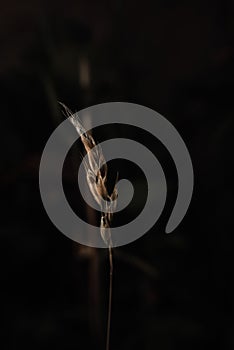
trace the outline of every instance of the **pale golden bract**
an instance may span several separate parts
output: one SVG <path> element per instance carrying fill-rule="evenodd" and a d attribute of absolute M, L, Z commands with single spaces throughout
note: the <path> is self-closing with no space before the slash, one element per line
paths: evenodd
<path fill-rule="evenodd" d="M 74 126 L 80 137 L 84 147 L 87 153 L 87 161 L 84 162 L 86 173 L 86 177 L 89 188 L 92 195 L 95 200 L 100 207 L 101 212 L 100 229 L 100 233 L 103 240 L 106 244 L 108 248 L 112 246 L 111 236 L 111 232 L 110 228 L 113 217 L 113 212 L 116 208 L 118 193 L 117 188 L 115 183 L 112 193 L 109 195 L 106 184 L 107 182 L 107 175 L 108 169 L 103 155 L 101 146 L 96 143 L 93 138 L 90 132 L 86 131 L 82 125 L 77 115 L 72 113 L 63 103 L 59 103 L 63 106 L 66 115 Z"/>

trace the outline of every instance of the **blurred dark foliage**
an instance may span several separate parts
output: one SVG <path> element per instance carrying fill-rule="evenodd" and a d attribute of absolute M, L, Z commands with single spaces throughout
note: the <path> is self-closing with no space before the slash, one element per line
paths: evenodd
<path fill-rule="evenodd" d="M 234 4 L 232 0 L 184 1 L 159 0 L 155 1 L 47 1 L 10 0 L 1 3 L 0 31 L 1 147 L 1 307 L 3 325 L 1 329 L 0 348 L 6 350 L 23 349 L 104 349 L 108 288 L 108 259 L 105 251 L 86 248 L 74 243 L 57 231 L 47 216 L 40 198 L 38 182 L 38 171 L 41 153 L 50 134 L 63 119 L 57 101 L 62 101 L 75 111 L 101 102 L 124 101 L 142 104 L 159 112 L 174 124 L 186 142 L 194 164 L 195 182 L 193 200 L 186 216 L 174 233 L 165 236 L 164 229 L 176 196 L 177 186 L 174 165 L 164 147 L 148 136 L 121 127 L 115 132 L 107 128 L 96 131 L 100 141 L 119 134 L 140 140 L 151 147 L 164 167 L 169 187 L 167 205 L 162 216 L 151 232 L 132 244 L 115 250 L 114 259 L 115 265 L 111 349 L 156 349 L 160 350 L 216 348 L 222 350 L 234 349 L 233 300 L 233 244 L 231 219 L 233 214 L 232 170 L 233 156 L 233 106 L 234 68 L 233 64 Z M 75 209 L 80 200 L 76 190 L 75 159 L 79 160 L 79 150 L 74 148 L 69 166 L 65 167 L 65 179 L 67 195 Z M 134 167 L 112 163 L 112 167 L 133 179 Z"/>

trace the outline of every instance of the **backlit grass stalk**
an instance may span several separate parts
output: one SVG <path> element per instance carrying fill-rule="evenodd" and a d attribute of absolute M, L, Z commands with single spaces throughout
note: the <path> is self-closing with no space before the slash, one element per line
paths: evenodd
<path fill-rule="evenodd" d="M 117 194 L 116 182 L 111 194 L 108 193 L 107 186 L 107 171 L 108 169 L 100 145 L 96 144 L 90 133 L 85 130 L 80 121 L 77 115 L 72 113 L 64 104 L 60 103 L 64 109 L 66 115 L 74 126 L 80 137 L 87 154 L 87 161 L 85 162 L 86 178 L 90 191 L 100 208 L 101 213 L 100 226 L 100 234 L 109 251 L 110 276 L 109 281 L 109 293 L 108 312 L 107 325 L 106 346 L 106 350 L 109 350 L 110 346 L 110 334 L 111 318 L 112 296 L 113 272 L 112 240 L 111 237 L 111 224 L 113 217 L 113 213 L 116 207 L 118 192 Z"/>

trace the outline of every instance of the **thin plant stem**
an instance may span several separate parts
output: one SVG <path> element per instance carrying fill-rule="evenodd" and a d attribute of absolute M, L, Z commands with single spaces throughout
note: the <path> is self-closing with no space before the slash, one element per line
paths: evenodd
<path fill-rule="evenodd" d="M 106 344 L 106 350 L 109 350 L 110 348 L 110 334 L 111 320 L 112 302 L 112 294 L 113 276 L 113 262 L 112 249 L 113 248 L 109 247 L 109 263 L 110 267 L 109 284 L 109 294 L 108 311 L 107 329 Z"/>

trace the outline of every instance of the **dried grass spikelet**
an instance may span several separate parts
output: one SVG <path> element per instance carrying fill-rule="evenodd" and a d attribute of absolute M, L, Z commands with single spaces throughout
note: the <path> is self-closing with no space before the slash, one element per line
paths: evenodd
<path fill-rule="evenodd" d="M 107 172 L 108 170 L 106 162 L 102 152 L 102 149 L 100 145 L 96 144 L 92 136 L 82 125 L 77 115 L 72 113 L 63 103 L 59 102 L 62 106 L 64 108 L 65 114 L 74 126 L 80 137 L 83 145 L 87 153 L 87 161 L 84 163 L 86 172 L 86 177 L 87 181 L 90 191 L 100 208 L 101 212 L 100 232 L 103 240 L 106 244 L 108 248 L 112 246 L 111 236 L 111 232 L 110 228 L 113 217 L 113 213 L 116 208 L 118 193 L 116 185 L 117 181 L 117 177 L 112 193 L 109 194 L 106 186 L 107 180 Z"/>

